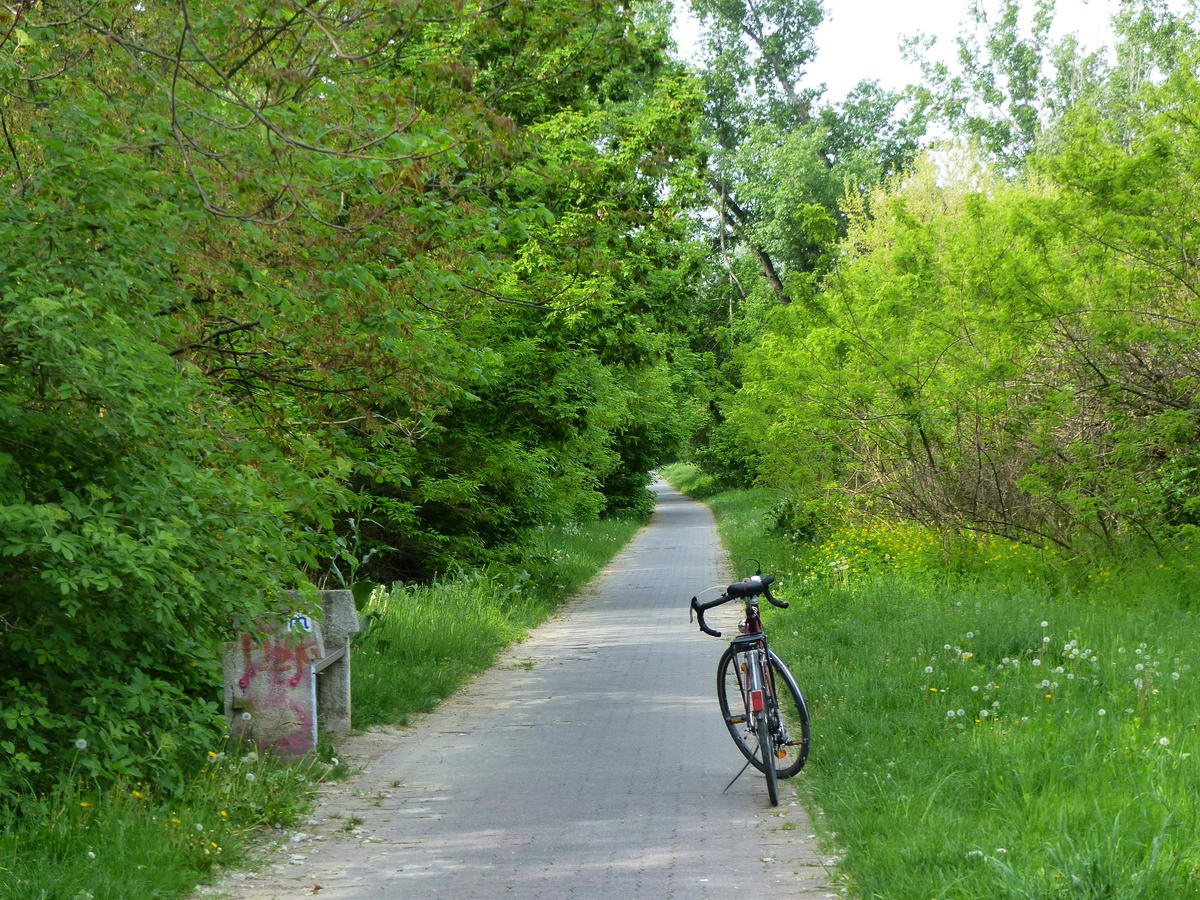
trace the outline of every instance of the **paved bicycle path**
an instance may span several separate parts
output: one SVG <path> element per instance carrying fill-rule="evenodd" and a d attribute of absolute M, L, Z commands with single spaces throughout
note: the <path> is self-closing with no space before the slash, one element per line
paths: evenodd
<path fill-rule="evenodd" d="M 728 577 L 711 512 L 658 481 L 655 517 L 578 598 L 431 714 L 407 729 L 354 737 L 347 749 L 367 757 L 367 769 L 352 782 L 324 798 L 305 834 L 269 854 L 262 872 L 227 877 L 217 890 L 242 899 L 310 897 L 318 884 L 321 898 L 608 898 L 822 898 L 834 896 L 807 819 L 786 782 L 781 782 L 781 807 L 769 808 L 763 780 L 749 769 L 724 795 L 722 789 L 744 763 L 723 726 L 714 695 L 715 669 L 722 645 L 688 624 L 687 599 Z M 730 604 L 711 619 L 727 629 L 738 617 Z"/>

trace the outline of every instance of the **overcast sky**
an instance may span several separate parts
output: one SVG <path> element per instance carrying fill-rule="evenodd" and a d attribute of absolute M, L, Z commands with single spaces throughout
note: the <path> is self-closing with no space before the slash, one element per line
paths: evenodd
<path fill-rule="evenodd" d="M 811 68 L 808 84 L 825 83 L 828 87 L 827 100 L 838 101 L 862 79 L 878 79 L 885 88 L 900 88 L 919 79 L 919 70 L 901 60 L 899 48 L 901 36 L 922 32 L 938 37 L 937 58 L 951 59 L 954 51 L 954 40 L 970 0 L 825 0 L 826 17 L 817 34 L 818 55 Z M 1057 0 L 1056 34 L 1075 32 L 1085 46 L 1092 48 L 1108 41 L 1111 34 L 1108 23 L 1119 4 L 1117 0 Z M 676 16 L 675 38 L 685 59 L 691 55 L 696 41 L 697 25 L 690 17 L 686 0 L 675 0 Z M 995 10 L 998 4 L 991 0 L 986 7 Z"/>

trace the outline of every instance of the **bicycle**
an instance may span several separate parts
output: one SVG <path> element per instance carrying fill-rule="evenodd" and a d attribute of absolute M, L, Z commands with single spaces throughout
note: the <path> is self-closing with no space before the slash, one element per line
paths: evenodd
<path fill-rule="evenodd" d="M 754 576 L 728 586 L 718 599 L 701 605 L 696 596 L 691 599 L 689 621 L 695 613 L 701 632 L 720 638 L 722 633 L 706 626 L 704 615 L 706 611 L 734 600 L 744 600 L 746 616 L 739 625 L 739 634 L 733 638 L 719 661 L 717 678 L 718 700 L 727 729 L 747 761 L 766 776 L 770 805 L 778 805 L 778 779 L 792 777 L 802 769 L 808 756 L 810 732 L 806 702 L 790 671 L 770 648 L 760 618 L 758 597 L 763 596 L 777 608 L 788 608 L 788 603 L 771 595 L 770 586 L 776 579 L 772 576 L 763 576 L 760 567 Z M 791 701 L 780 697 L 780 685 Z M 792 716 L 794 724 L 790 724 L 784 716 Z"/>

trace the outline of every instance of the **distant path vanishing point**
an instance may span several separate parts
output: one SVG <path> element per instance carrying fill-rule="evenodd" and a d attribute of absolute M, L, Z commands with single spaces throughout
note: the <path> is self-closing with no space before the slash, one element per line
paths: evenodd
<path fill-rule="evenodd" d="M 577 598 L 437 709 L 408 728 L 351 737 L 347 755 L 366 757 L 366 771 L 326 794 L 304 834 L 265 855 L 266 866 L 257 873 L 235 873 L 207 893 L 249 900 L 319 896 L 323 898 L 522 898 L 605 898 L 609 900 L 752 897 L 802 900 L 835 896 L 805 817 L 786 781 L 781 783 L 781 807 L 770 808 L 762 778 L 750 769 L 724 795 L 721 790 L 745 762 L 726 733 L 715 699 L 715 667 L 723 645 L 688 624 L 687 600 L 705 588 L 729 579 L 710 510 L 658 481 L 655 517 Z M 730 603 L 716 627 L 730 630 L 738 615 Z"/>

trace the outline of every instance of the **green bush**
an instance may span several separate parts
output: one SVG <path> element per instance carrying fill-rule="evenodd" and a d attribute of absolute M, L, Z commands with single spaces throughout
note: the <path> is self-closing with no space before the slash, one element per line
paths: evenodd
<path fill-rule="evenodd" d="M 339 496 L 334 484 L 297 466 L 261 439 L 188 368 L 176 365 L 164 344 L 169 332 L 163 310 L 183 301 L 171 267 L 187 217 L 159 211 L 147 189 L 154 181 L 134 160 L 111 154 L 103 166 L 83 148 L 58 147 L 58 165 L 30 184 L 23 202 L 0 218 L 0 243 L 7 248 L 0 269 L 0 478 L 0 681 L 5 702 L 0 705 L 0 797 L 45 781 L 56 765 L 87 741 L 77 765 L 88 775 L 154 777 L 166 786 L 179 786 L 179 766 L 211 747 L 218 732 L 219 642 L 235 619 L 253 617 L 281 587 L 301 583 L 293 524 L 296 513 Z M 56 214 L 66 202 L 78 213 L 67 219 Z"/>

